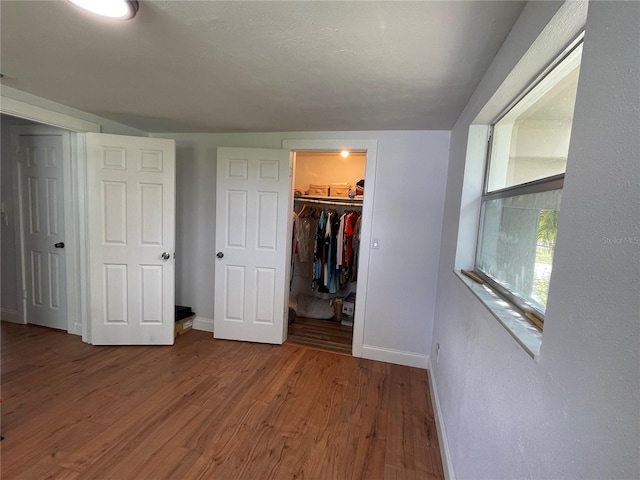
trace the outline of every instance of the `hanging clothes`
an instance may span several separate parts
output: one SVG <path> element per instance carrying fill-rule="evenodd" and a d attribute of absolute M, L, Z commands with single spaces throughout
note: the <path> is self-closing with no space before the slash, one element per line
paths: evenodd
<path fill-rule="evenodd" d="M 291 289 L 293 282 L 295 260 L 297 252 L 297 243 L 296 238 L 297 234 L 296 231 L 298 215 L 297 215 L 294 210 L 293 215 L 293 219 L 292 242 L 292 249 L 290 261 L 291 262 L 290 267 L 290 280 L 289 289 Z"/>
<path fill-rule="evenodd" d="M 314 258 L 314 268 L 312 286 L 313 290 L 325 291 L 324 281 L 325 241 L 324 241 L 327 222 L 327 216 L 326 212 L 322 211 L 319 217 L 315 235 Z"/>
<path fill-rule="evenodd" d="M 296 216 L 294 228 L 295 228 L 296 252 L 300 261 L 304 263 L 311 262 L 313 261 L 313 255 L 315 238 L 315 232 L 317 220 L 310 215 L 308 216 L 302 216 L 302 213 Z"/>
<path fill-rule="evenodd" d="M 352 280 L 356 274 L 354 272 L 357 268 L 357 258 L 354 244 L 358 221 L 361 216 L 358 212 L 347 211 L 340 215 L 334 210 L 322 210 L 315 231 L 315 239 L 313 253 L 313 271 L 312 288 L 318 292 L 335 294 L 346 287 L 348 282 Z M 296 231 L 300 232 L 303 228 L 301 223 Z"/>
<path fill-rule="evenodd" d="M 339 274 L 338 278 L 339 288 L 341 290 L 346 286 L 348 279 L 348 270 L 345 245 L 346 246 L 345 228 L 349 214 L 347 211 L 340 218 L 340 224 L 337 239 L 337 263 Z"/>
<path fill-rule="evenodd" d="M 294 280 L 294 276 L 299 276 L 312 279 L 314 266 L 313 262 L 314 258 L 313 254 L 315 241 L 315 232 L 317 225 L 316 210 L 312 207 L 306 205 L 296 214 L 294 210 L 293 217 L 291 267 L 290 290 L 293 289 Z"/>
<path fill-rule="evenodd" d="M 332 218 L 334 214 L 333 212 L 329 212 L 327 218 L 326 226 L 325 227 L 324 244 L 323 248 L 324 252 L 323 259 L 323 269 L 324 287 L 328 289 L 330 284 L 331 276 L 330 266 L 332 265 L 331 247 L 332 225 Z"/>
<path fill-rule="evenodd" d="M 361 233 L 361 214 L 357 219 L 355 223 L 353 238 L 352 242 L 353 254 L 353 261 L 354 263 L 351 269 L 351 281 L 353 282 L 357 281 L 357 269 L 359 260 L 359 256 Z"/>
<path fill-rule="evenodd" d="M 329 241 L 329 260 L 328 264 L 329 278 L 329 293 L 337 294 L 339 282 L 339 270 L 340 266 L 337 262 L 338 244 L 338 236 L 340 224 L 340 217 L 335 211 L 331 216 L 331 235 Z"/>
<path fill-rule="evenodd" d="M 340 224 L 337 239 L 337 259 L 336 261 L 338 265 L 343 266 L 345 259 L 345 241 L 344 243 L 345 237 L 345 222 L 348 215 L 349 214 L 345 213 L 340 217 Z"/>
<path fill-rule="evenodd" d="M 338 257 L 339 273 L 340 271 L 339 281 L 340 289 L 344 289 L 351 278 L 351 269 L 358 267 L 354 265 L 353 236 L 355 223 L 360 215 L 355 212 L 345 212 L 341 218 L 341 224 L 339 234 L 340 239 L 338 248 L 341 254 Z"/>
<path fill-rule="evenodd" d="M 344 233 L 344 255 L 343 253 L 344 260 L 343 265 L 347 267 L 351 266 L 353 259 L 353 238 L 355 223 L 358 217 L 356 213 L 351 213 L 346 216 L 345 220 Z"/>

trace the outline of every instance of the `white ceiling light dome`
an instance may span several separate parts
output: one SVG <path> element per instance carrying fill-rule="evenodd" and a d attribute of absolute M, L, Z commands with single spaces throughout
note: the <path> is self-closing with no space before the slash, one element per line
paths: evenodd
<path fill-rule="evenodd" d="M 97 15 L 111 19 L 122 20 L 128 20 L 133 18 L 136 14 L 139 8 L 138 0 L 67 0 L 71 3 L 85 10 Z"/>

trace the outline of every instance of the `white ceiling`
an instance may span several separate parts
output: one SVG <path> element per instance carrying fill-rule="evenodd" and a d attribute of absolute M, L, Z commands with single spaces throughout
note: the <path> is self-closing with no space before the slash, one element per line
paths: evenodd
<path fill-rule="evenodd" d="M 137 17 L 129 22 L 107 21 L 90 16 L 65 1 L 1 1 L 1 70 L 4 75 L 3 84 L 150 132 L 259 132 L 278 131 L 450 129 L 523 8 L 524 2 L 482 1 L 364 2 L 142 1 Z"/>

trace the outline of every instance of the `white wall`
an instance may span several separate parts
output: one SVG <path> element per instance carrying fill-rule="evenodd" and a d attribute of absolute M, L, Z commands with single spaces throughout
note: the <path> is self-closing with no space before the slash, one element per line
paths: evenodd
<path fill-rule="evenodd" d="M 199 317 L 213 319 L 216 155 L 216 146 L 281 148 L 283 139 L 378 139 L 377 176 L 373 212 L 372 235 L 381 238 L 381 249 L 370 251 L 369 283 L 363 344 L 374 347 L 421 355 L 425 365 L 431 339 L 446 172 L 449 144 L 449 132 L 422 132 L 334 132 L 239 134 L 163 134 L 158 136 L 175 139 L 177 148 L 177 232 L 176 247 L 177 303 L 193 307 Z"/>
<path fill-rule="evenodd" d="M 583 57 L 543 341 L 539 362 L 532 359 L 453 273 L 456 252 L 469 125 L 503 83 L 515 83 L 509 73 L 524 55 L 558 10 L 558 2 L 529 2 L 452 132 L 431 362 L 442 424 L 448 440 L 449 463 L 456 478 L 615 479 L 639 479 L 640 417 L 640 248 L 638 244 L 640 211 L 639 78 L 640 4 L 636 2 L 590 2 Z M 562 27 L 544 41 L 552 42 L 574 34 Z M 434 358 L 436 344 L 440 345 L 439 362 Z"/>

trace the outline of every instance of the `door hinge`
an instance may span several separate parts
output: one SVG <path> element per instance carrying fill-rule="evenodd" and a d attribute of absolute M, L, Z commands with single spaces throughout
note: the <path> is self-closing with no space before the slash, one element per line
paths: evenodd
<path fill-rule="evenodd" d="M 26 301 L 27 297 L 27 290 L 25 289 L 23 289 L 23 299 L 25 299 Z"/>

